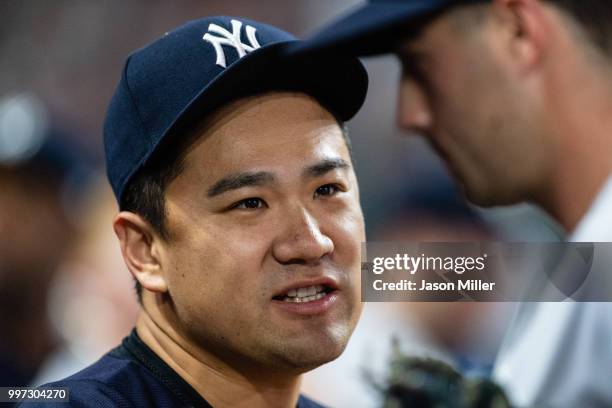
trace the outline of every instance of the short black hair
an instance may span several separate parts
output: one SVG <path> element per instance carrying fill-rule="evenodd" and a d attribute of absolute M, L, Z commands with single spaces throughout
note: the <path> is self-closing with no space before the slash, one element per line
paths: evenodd
<path fill-rule="evenodd" d="M 120 205 L 121 210 L 135 213 L 143 217 L 162 238 L 167 240 L 169 236 L 168 230 L 165 224 L 165 216 L 166 212 L 164 195 L 167 186 L 183 172 L 188 143 L 183 142 L 174 144 L 171 149 L 163 149 L 164 153 L 155 156 L 138 171 L 126 186 Z"/>
<path fill-rule="evenodd" d="M 157 154 L 138 171 L 126 186 L 120 204 L 120 210 L 134 213 L 143 217 L 163 240 L 169 240 L 169 234 L 166 224 L 165 192 L 169 184 L 183 172 L 185 160 L 188 151 L 188 147 L 194 138 L 191 136 L 186 139 L 169 146 L 165 149 L 163 154 Z M 139 281 L 135 279 L 135 289 L 139 303 L 141 301 L 142 289 Z"/>
<path fill-rule="evenodd" d="M 126 186 L 120 204 L 120 210 L 134 213 L 143 217 L 163 240 L 169 240 L 170 234 L 166 225 L 166 208 L 165 193 L 168 185 L 182 173 L 185 167 L 185 160 L 190 147 L 199 137 L 206 126 L 208 118 L 212 117 L 212 113 L 190 132 L 181 137 L 172 138 L 175 142 L 167 143 L 158 151 L 163 152 L 153 156 L 133 177 Z M 336 113 L 326 108 L 333 116 L 342 130 L 342 134 L 352 160 L 352 149 L 347 127 Z M 140 302 L 143 289 L 139 282 L 135 279 L 135 289 Z"/>

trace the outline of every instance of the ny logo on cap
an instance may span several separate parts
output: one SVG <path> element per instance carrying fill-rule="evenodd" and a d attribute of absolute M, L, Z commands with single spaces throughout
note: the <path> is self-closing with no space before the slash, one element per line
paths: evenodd
<path fill-rule="evenodd" d="M 239 59 L 243 57 L 248 53 L 261 47 L 255 35 L 257 30 L 250 25 L 246 25 L 246 35 L 250 44 L 250 46 L 241 42 L 241 36 L 242 22 L 237 20 L 231 19 L 232 33 L 224 28 L 212 23 L 208 26 L 208 32 L 203 36 L 203 40 L 212 44 L 216 52 L 216 64 L 226 69 L 226 57 L 222 46 L 224 45 L 233 47 L 237 51 Z M 220 35 L 220 37 L 212 35 L 211 33 Z"/>

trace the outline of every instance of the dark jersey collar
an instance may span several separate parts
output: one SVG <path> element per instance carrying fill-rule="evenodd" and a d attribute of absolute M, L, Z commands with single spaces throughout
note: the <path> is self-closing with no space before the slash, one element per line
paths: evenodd
<path fill-rule="evenodd" d="M 182 402 L 185 406 L 203 408 L 213 408 L 210 404 L 189 384 L 181 377 L 143 342 L 138 335 L 134 328 L 128 337 L 124 339 L 121 345 L 114 349 L 111 354 L 121 358 L 127 358 L 145 367 L 162 383 L 173 393 L 176 398 Z"/>
<path fill-rule="evenodd" d="M 120 346 L 112 350 L 110 354 L 119 358 L 129 359 L 145 367 L 162 383 L 166 386 L 181 403 L 188 407 L 209 408 L 213 408 L 194 388 L 181 377 L 143 342 L 138 335 L 134 328 L 128 337 L 125 338 Z M 296 408 L 316 408 L 321 406 L 313 401 L 305 397 L 300 395 Z"/>

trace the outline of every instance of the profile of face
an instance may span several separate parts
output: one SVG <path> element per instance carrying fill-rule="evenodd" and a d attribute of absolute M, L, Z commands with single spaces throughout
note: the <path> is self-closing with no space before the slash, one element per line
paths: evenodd
<path fill-rule="evenodd" d="M 539 129 L 540 107 L 538 103 L 534 54 L 536 46 L 530 37 L 521 33 L 511 12 L 501 16 L 483 15 L 477 20 L 462 21 L 467 17 L 454 9 L 441 15 L 425 26 L 419 37 L 406 39 L 396 51 L 402 65 L 397 120 L 400 127 L 409 132 L 424 135 L 448 166 L 451 173 L 456 176 L 468 199 L 477 204 L 487 206 L 513 203 L 533 198 L 546 175 L 550 165 L 550 147 Z"/>
<path fill-rule="evenodd" d="M 168 240 L 160 246 L 159 255 L 167 292 L 172 302 L 178 330 L 195 344 L 231 363 L 303 372 L 334 359 L 343 351 L 360 315 L 360 245 L 366 238 L 357 182 L 348 148 L 339 125 L 331 114 L 310 97 L 295 93 L 272 93 L 238 101 L 226 107 L 209 122 L 199 138 L 189 147 L 183 171 L 167 188 L 166 195 Z"/>

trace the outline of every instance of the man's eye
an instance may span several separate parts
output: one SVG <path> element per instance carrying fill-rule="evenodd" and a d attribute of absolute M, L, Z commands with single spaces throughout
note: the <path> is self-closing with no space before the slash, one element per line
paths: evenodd
<path fill-rule="evenodd" d="M 315 197 L 320 196 L 332 196 L 336 194 L 341 191 L 340 187 L 338 185 L 334 184 L 327 184 L 317 188 L 315 192 Z"/>
<path fill-rule="evenodd" d="M 249 198 L 242 200 L 231 206 L 231 209 L 246 209 L 248 210 L 253 209 L 257 209 L 266 207 L 266 204 L 262 199 L 258 198 Z"/>

